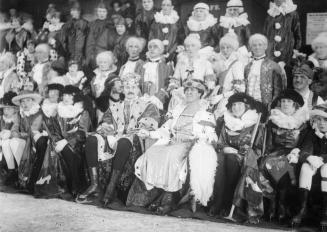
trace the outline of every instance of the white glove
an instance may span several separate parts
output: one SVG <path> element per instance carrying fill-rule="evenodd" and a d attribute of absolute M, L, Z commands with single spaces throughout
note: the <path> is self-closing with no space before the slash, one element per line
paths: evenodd
<path fill-rule="evenodd" d="M 6 140 L 4 139 L 9 139 L 11 135 L 11 131 L 9 130 L 2 130 L 0 136 L 1 134 L 1 139 Z"/>
<path fill-rule="evenodd" d="M 310 164 L 311 165 L 315 168 L 317 169 L 321 167 L 324 164 L 323 161 L 322 157 L 311 155 L 308 158 L 307 156 L 307 160 Z"/>
<path fill-rule="evenodd" d="M 234 148 L 230 147 L 225 147 L 223 150 L 223 152 L 229 154 L 233 154 L 238 153 L 238 150 Z"/>
<path fill-rule="evenodd" d="M 57 142 L 55 147 L 55 151 L 59 153 L 60 152 L 61 152 L 68 143 L 66 139 L 63 139 Z"/>
<path fill-rule="evenodd" d="M 40 132 L 36 131 L 33 131 L 33 133 L 35 133 L 34 137 L 33 138 L 36 143 L 40 137 L 44 136 L 48 136 L 48 133 L 45 131 Z"/>
<path fill-rule="evenodd" d="M 297 164 L 298 163 L 299 155 L 300 150 L 297 148 L 293 149 L 287 156 L 287 160 L 288 158 L 289 163 L 292 163 Z"/>

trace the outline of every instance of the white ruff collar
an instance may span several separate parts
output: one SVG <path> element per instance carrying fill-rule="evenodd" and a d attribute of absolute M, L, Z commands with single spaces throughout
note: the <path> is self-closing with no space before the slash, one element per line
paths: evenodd
<path fill-rule="evenodd" d="M 41 107 L 43 112 L 48 118 L 53 117 L 57 114 L 58 103 L 53 103 L 48 100 L 50 99 L 45 99 L 43 102 L 42 106 Z"/>
<path fill-rule="evenodd" d="M 234 27 L 245 26 L 251 23 L 248 21 L 248 17 L 247 13 L 242 13 L 244 14 L 241 14 L 237 17 L 221 16 L 220 19 L 220 26 L 221 26 L 228 29 Z"/>
<path fill-rule="evenodd" d="M 210 27 L 215 25 L 217 23 L 217 19 L 211 14 L 209 13 L 204 21 L 199 21 L 195 20 L 194 16 L 192 16 L 188 19 L 187 24 L 188 28 L 192 31 L 196 31 L 194 32 L 205 30 Z"/>
<path fill-rule="evenodd" d="M 16 116 L 16 112 L 14 115 L 13 113 L 13 116 L 9 118 L 4 116 L 3 114 L 3 118 L 2 116 L 4 122 L 7 123 L 12 123 L 14 120 Z"/>
<path fill-rule="evenodd" d="M 50 32 L 59 31 L 62 27 L 64 24 L 65 23 L 59 23 L 55 25 L 51 24 L 49 24 L 49 30 Z"/>
<path fill-rule="evenodd" d="M 75 105 L 66 105 L 62 103 L 64 102 L 60 102 L 58 105 L 58 115 L 62 118 L 74 118 L 81 114 L 84 109 L 83 107 L 83 103 L 79 102 L 74 104 Z"/>
<path fill-rule="evenodd" d="M 157 12 L 154 16 L 154 18 L 157 23 L 166 24 L 175 24 L 179 19 L 179 17 L 176 11 L 174 10 L 173 9 L 170 15 L 165 15 L 161 12 L 163 11 Z"/>
<path fill-rule="evenodd" d="M 79 83 L 82 79 L 84 76 L 84 72 L 82 71 L 78 71 L 76 76 L 75 77 L 71 76 L 71 75 L 68 71 L 66 74 L 67 79 L 69 80 L 70 84 L 75 85 Z"/>
<path fill-rule="evenodd" d="M 28 117 L 35 114 L 39 112 L 40 108 L 40 105 L 35 103 L 29 111 L 23 111 L 20 107 L 20 113 L 22 117 Z"/>
<path fill-rule="evenodd" d="M 282 4 L 282 5 L 278 7 L 275 3 L 271 2 L 270 3 L 270 7 L 268 11 L 267 12 L 270 16 L 275 17 L 280 15 L 281 14 L 285 15 L 294 11 L 297 9 L 297 5 L 296 5 L 291 1 L 293 0 L 286 0 L 286 2 Z"/>
<path fill-rule="evenodd" d="M 271 115 L 269 118 L 274 124 L 281 128 L 286 129 L 298 129 L 307 121 L 309 117 L 308 113 L 303 107 L 299 109 L 293 114 L 294 115 L 289 116 L 285 114 L 279 109 L 278 108 L 274 109 L 271 110 Z"/>
<path fill-rule="evenodd" d="M 239 131 L 243 129 L 247 128 L 256 124 L 259 116 L 256 110 L 248 110 L 243 114 L 241 118 L 236 118 L 234 115 L 233 117 L 232 113 L 228 110 L 224 112 L 224 120 L 226 127 L 232 131 Z"/>

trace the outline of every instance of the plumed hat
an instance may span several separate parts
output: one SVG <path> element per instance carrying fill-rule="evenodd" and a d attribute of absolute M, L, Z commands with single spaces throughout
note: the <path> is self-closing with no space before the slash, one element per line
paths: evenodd
<path fill-rule="evenodd" d="M 6 93 L 5 93 L 2 99 L 2 104 L 0 104 L 0 108 L 11 107 L 16 107 L 16 106 L 12 101 L 13 98 L 17 96 L 18 95 L 14 92 L 10 91 Z"/>
<path fill-rule="evenodd" d="M 14 104 L 18 106 L 20 105 L 20 102 L 22 99 L 29 98 L 33 99 L 35 102 L 39 104 L 40 103 L 42 99 L 41 95 L 32 91 L 28 90 L 25 90 L 21 91 L 19 95 L 12 98 L 13 105 Z"/>
<path fill-rule="evenodd" d="M 316 116 L 321 116 L 325 118 L 327 118 L 327 104 L 325 103 L 323 104 L 321 104 L 313 107 L 313 108 L 310 112 L 310 118 L 312 118 Z"/>

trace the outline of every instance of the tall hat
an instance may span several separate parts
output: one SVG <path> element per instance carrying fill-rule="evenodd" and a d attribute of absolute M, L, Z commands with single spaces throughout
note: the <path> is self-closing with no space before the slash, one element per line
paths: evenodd
<path fill-rule="evenodd" d="M 313 107 L 313 108 L 310 112 L 310 118 L 312 118 L 316 116 L 321 116 L 325 118 L 327 118 L 327 104 L 325 103 L 323 104 L 321 104 Z"/>
<path fill-rule="evenodd" d="M 2 99 L 2 104 L 0 104 L 0 108 L 11 107 L 16 107 L 16 106 L 12 101 L 13 98 L 17 96 L 18 95 L 14 92 L 10 91 L 6 93 L 5 93 Z"/>
<path fill-rule="evenodd" d="M 19 95 L 14 97 L 13 98 L 12 100 L 13 104 L 17 105 L 18 106 L 20 105 L 20 101 L 23 99 L 30 98 L 34 100 L 35 102 L 39 104 L 40 103 L 42 99 L 41 95 L 32 91 L 28 90 L 24 90 L 22 91 L 21 91 Z"/>

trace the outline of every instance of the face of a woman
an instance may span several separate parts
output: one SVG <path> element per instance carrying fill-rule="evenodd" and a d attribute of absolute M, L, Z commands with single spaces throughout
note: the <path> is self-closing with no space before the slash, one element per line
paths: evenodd
<path fill-rule="evenodd" d="M 194 55 L 198 53 L 200 49 L 199 44 L 196 44 L 198 43 L 191 41 L 187 41 L 189 42 L 185 43 L 185 48 L 186 52 L 190 55 Z"/>
<path fill-rule="evenodd" d="M 316 120 L 315 118 L 317 125 L 317 126 L 320 132 L 325 133 L 327 132 L 327 118 L 320 116 L 316 116 Z"/>
<path fill-rule="evenodd" d="M 288 115 L 292 115 L 294 114 L 296 110 L 295 105 L 293 100 L 289 99 L 281 99 L 281 110 L 284 114 Z"/>
<path fill-rule="evenodd" d="M 101 58 L 103 59 L 99 59 L 97 62 L 98 68 L 99 66 L 100 71 L 105 71 L 109 70 L 113 63 L 112 59 L 111 58 L 107 59 Z"/>
<path fill-rule="evenodd" d="M 237 7 L 230 7 L 226 9 L 226 12 L 228 16 L 233 17 L 238 17 L 239 15 L 239 8 Z"/>
<path fill-rule="evenodd" d="M 105 8 L 97 8 L 97 15 L 98 19 L 103 20 L 105 20 L 107 17 L 108 12 L 107 11 Z"/>
<path fill-rule="evenodd" d="M 59 99 L 59 90 L 55 89 L 50 90 L 48 91 L 49 101 L 52 103 L 57 103 Z"/>
<path fill-rule="evenodd" d="M 139 56 L 140 52 L 140 48 L 138 43 L 134 42 L 131 42 L 127 47 L 127 51 L 129 55 L 130 58 L 133 58 Z"/>
<path fill-rule="evenodd" d="M 170 15 L 172 10 L 173 10 L 173 8 L 171 0 L 163 0 L 161 6 L 162 11 L 164 15 Z"/>
<path fill-rule="evenodd" d="M 227 44 L 221 44 L 220 46 L 220 50 L 223 56 L 227 59 L 228 59 L 234 50 L 234 49 L 231 45 Z"/>
<path fill-rule="evenodd" d="M 197 88 L 191 87 L 189 87 L 185 89 L 185 92 L 186 102 L 189 103 L 193 102 L 200 99 L 201 94 L 200 93 Z"/>
<path fill-rule="evenodd" d="M 267 47 L 267 46 L 263 41 L 259 40 L 256 40 L 252 42 L 251 46 L 251 50 L 254 56 L 256 57 L 260 57 L 264 55 L 266 51 Z"/>
<path fill-rule="evenodd" d="M 116 30 L 118 35 L 123 35 L 126 31 L 126 26 L 124 25 L 116 25 Z"/>
<path fill-rule="evenodd" d="M 21 100 L 20 103 L 21 103 L 20 105 L 24 112 L 25 110 L 25 112 L 31 110 L 34 104 L 34 100 L 31 98 L 25 98 Z"/>
<path fill-rule="evenodd" d="M 238 118 L 241 118 L 243 114 L 244 114 L 246 110 L 246 106 L 245 103 L 241 102 L 234 102 L 232 105 L 231 110 L 233 115 Z"/>
<path fill-rule="evenodd" d="M 327 46 L 323 44 L 317 44 L 317 46 L 315 48 L 315 52 L 317 56 L 318 59 L 326 59 L 327 57 Z"/>
<path fill-rule="evenodd" d="M 79 19 L 80 17 L 80 11 L 76 9 L 72 9 L 70 12 L 71 15 L 73 19 Z"/>
<path fill-rule="evenodd" d="M 160 56 L 161 54 L 161 50 L 158 45 L 154 43 L 150 43 L 148 46 L 148 49 L 150 58 L 156 58 Z"/>
<path fill-rule="evenodd" d="M 70 94 L 63 94 L 63 103 L 66 105 L 73 105 L 74 103 L 74 96 Z"/>
<path fill-rule="evenodd" d="M 152 9 L 154 5 L 154 4 L 153 0 L 142 0 L 142 5 L 144 9 L 144 10 L 148 11 L 152 10 Z"/>
<path fill-rule="evenodd" d="M 206 19 L 207 13 L 208 13 L 206 9 L 200 8 L 198 8 L 194 10 L 194 16 L 197 21 L 204 21 Z"/>

